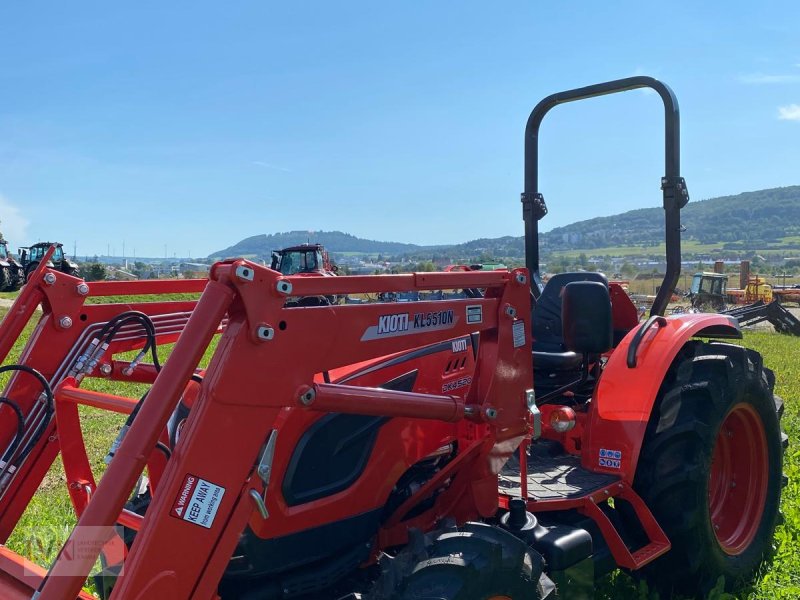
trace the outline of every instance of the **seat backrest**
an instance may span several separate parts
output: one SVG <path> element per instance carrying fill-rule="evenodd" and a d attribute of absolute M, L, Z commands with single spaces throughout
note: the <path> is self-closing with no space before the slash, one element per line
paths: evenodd
<path fill-rule="evenodd" d="M 561 319 L 563 288 L 569 283 L 579 281 L 601 282 L 608 288 L 608 280 L 602 273 L 592 272 L 572 272 L 553 275 L 546 284 L 539 298 L 532 308 L 532 322 L 533 350 L 539 352 L 565 352 L 564 346 Z"/>

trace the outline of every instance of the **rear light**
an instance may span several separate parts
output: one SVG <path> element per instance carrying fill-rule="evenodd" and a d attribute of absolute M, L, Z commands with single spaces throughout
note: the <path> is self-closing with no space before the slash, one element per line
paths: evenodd
<path fill-rule="evenodd" d="M 551 412 L 549 420 L 550 427 L 555 431 L 561 433 L 567 432 L 573 429 L 576 423 L 576 416 L 574 411 L 568 407 L 559 407 Z"/>

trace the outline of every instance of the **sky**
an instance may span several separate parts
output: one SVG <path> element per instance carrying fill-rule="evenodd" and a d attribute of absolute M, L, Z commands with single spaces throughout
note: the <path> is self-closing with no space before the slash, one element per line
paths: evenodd
<path fill-rule="evenodd" d="M 671 85 L 680 101 L 682 122 L 682 170 L 693 200 L 800 183 L 800 2 L 542 2 L 208 1 L 183 2 L 5 2 L 0 5 L 0 229 L 14 248 L 37 240 L 60 241 L 80 256 L 103 254 L 134 256 L 204 256 L 252 235 L 293 230 L 340 230 L 365 238 L 427 244 L 457 243 L 477 238 L 522 234 L 523 135 L 526 118 L 537 101 L 554 92 L 637 74 L 649 74 Z M 587 218 L 661 204 L 659 183 L 663 170 L 663 112 L 658 95 L 638 91 L 556 107 L 542 124 L 540 185 L 551 211 L 540 226 L 545 230 Z"/>

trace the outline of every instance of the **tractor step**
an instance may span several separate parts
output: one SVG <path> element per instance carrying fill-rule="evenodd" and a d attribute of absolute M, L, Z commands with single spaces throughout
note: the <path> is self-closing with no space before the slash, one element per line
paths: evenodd
<path fill-rule="evenodd" d="M 591 518 L 599 528 L 618 566 L 634 570 L 643 567 L 668 551 L 672 545 L 643 501 L 626 482 L 616 475 L 591 472 L 581 466 L 580 458 L 566 453 L 559 443 L 548 440 L 539 440 L 529 446 L 527 453 L 527 499 L 528 510 L 534 513 L 572 509 Z M 630 548 L 601 506 L 611 498 L 618 498 L 629 502 L 649 541 L 639 548 Z M 523 488 L 520 473 L 520 462 L 516 454 L 506 465 L 498 477 L 499 493 L 507 498 L 521 497 Z"/>
<path fill-rule="evenodd" d="M 557 443 L 540 440 L 529 446 L 527 464 L 527 483 L 528 499 L 535 501 L 575 499 L 583 497 L 612 484 L 619 480 L 618 476 L 592 472 L 582 468 L 579 457 L 565 453 Z M 508 496 L 521 497 L 521 485 L 519 460 L 516 454 L 506 465 L 499 476 L 499 492 Z"/>

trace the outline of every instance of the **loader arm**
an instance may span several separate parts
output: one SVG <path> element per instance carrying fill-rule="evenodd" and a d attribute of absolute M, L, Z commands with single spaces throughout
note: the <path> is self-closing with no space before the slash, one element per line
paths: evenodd
<path fill-rule="evenodd" d="M 527 271 L 484 272 L 324 278 L 286 277 L 264 267 L 239 260 L 215 264 L 208 282 L 131 282 L 88 284 L 68 275 L 41 267 L 0 327 L 0 349 L 9 349 L 38 305 L 44 310 L 22 355 L 25 364 L 43 373 L 53 397 L 53 412 L 35 446 L 24 457 L 0 500 L 0 527 L 7 538 L 57 452 L 61 453 L 78 524 L 47 575 L 28 574 L 24 579 L 40 600 L 77 598 L 101 548 L 107 553 L 115 541 L 114 524 L 138 531 L 111 598 L 212 598 L 244 527 L 258 527 L 265 537 L 352 511 L 354 506 L 377 510 L 385 498 L 339 492 L 303 507 L 290 507 L 278 484 L 293 453 L 293 442 L 310 415 L 329 413 L 367 415 L 413 423 L 434 421 L 453 432 L 445 439 L 466 439 L 440 478 L 407 499 L 385 524 L 373 547 L 406 540 L 405 515 L 423 502 L 433 502 L 434 509 L 415 512 L 415 520 L 430 528 L 441 505 L 464 521 L 497 511 L 497 471 L 531 429 L 527 393 L 532 385 Z M 347 384 L 346 372 L 360 382 L 360 367 L 380 357 L 389 357 L 479 335 L 470 385 L 410 392 Z M 102 478 L 95 480 L 84 447 L 78 412 L 79 404 L 136 416 Z M 485 298 L 426 302 L 288 308 L 287 297 L 467 288 L 486 288 Z M 181 436 L 167 463 L 156 449 L 173 411 L 193 378 L 202 383 Z M 156 294 L 175 290 L 202 292 L 199 301 L 86 304 L 93 295 Z M 153 384 L 144 400 L 86 389 L 80 385 L 91 377 Z M 119 353 L 148 349 L 150 322 L 157 345 L 177 342 L 164 367 L 120 358 Z M 145 466 L 151 474 L 152 502 L 144 518 L 122 508 Z M 28 376 L 16 375 L 5 392 L 28 414 L 37 409 L 40 390 Z M 118 332 L 98 359 L 103 328 L 132 309 L 146 316 L 117 323 Z M 221 334 L 210 362 L 200 378 L 197 369 L 217 334 Z M 0 413 L 4 441 L 13 441 L 13 422 Z M 387 486 L 385 473 L 368 469 L 363 476 Z M 76 557 L 65 550 L 79 543 L 94 550 Z M 441 445 L 438 436 L 418 451 L 426 453 Z M 332 384 L 324 381 L 332 371 L 341 374 Z"/>

